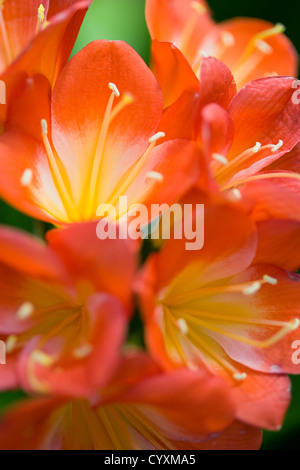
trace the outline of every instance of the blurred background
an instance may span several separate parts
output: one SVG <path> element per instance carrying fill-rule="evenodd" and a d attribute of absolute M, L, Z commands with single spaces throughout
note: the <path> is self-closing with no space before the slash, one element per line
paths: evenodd
<path fill-rule="evenodd" d="M 150 40 L 144 17 L 144 0 L 94 0 L 89 12 L 87 15 L 75 46 L 74 54 L 91 41 L 97 39 L 117 39 L 126 41 L 147 61 L 149 60 Z M 243 2 L 235 0 L 208 0 L 216 21 L 221 21 L 231 18 L 241 16 L 255 17 L 265 19 L 275 23 L 279 22 L 284 24 L 287 28 L 286 33 L 300 53 L 300 3 L 293 0 L 244 0 Z M 263 446 L 263 450 L 300 450 L 300 376 L 293 379 L 293 400 L 282 430 L 277 433 L 265 433 Z M 0 224 L 9 224 L 23 229 L 38 235 L 44 232 L 45 228 L 41 223 L 34 221 L 10 208 L 4 202 L 0 201 Z M 22 392 L 0 393 L 0 413 L 10 403 L 22 396 Z"/>

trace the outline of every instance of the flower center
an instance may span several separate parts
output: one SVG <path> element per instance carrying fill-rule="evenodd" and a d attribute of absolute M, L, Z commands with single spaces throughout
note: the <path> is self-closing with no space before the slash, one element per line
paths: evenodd
<path fill-rule="evenodd" d="M 242 294 L 246 296 L 253 296 L 265 285 L 277 285 L 277 280 L 266 275 L 260 280 L 231 285 L 204 286 L 182 293 L 174 286 L 168 290 L 158 302 L 162 309 L 163 314 L 162 323 L 166 345 L 171 357 L 177 362 L 182 362 L 191 368 L 196 368 L 199 362 L 213 372 L 215 371 L 213 364 L 216 364 L 229 374 L 235 381 L 243 381 L 248 377 L 238 369 L 215 338 L 221 336 L 260 349 L 266 349 L 277 343 L 285 336 L 299 327 L 300 323 L 299 319 L 294 319 L 288 322 L 272 320 L 265 318 L 259 318 L 255 316 L 249 317 L 239 310 L 238 313 L 230 313 L 219 311 L 215 311 L 212 296 L 233 293 Z M 276 331 L 264 340 L 251 339 L 251 335 L 244 335 L 239 333 L 239 329 L 246 326 L 248 331 L 264 328 Z"/>
<path fill-rule="evenodd" d="M 7 354 L 12 354 L 21 349 L 33 338 L 40 338 L 32 351 L 31 351 L 28 364 L 28 376 L 30 383 L 35 390 L 45 391 L 46 386 L 39 381 L 35 374 L 35 365 L 39 364 L 45 367 L 59 367 L 63 360 L 64 364 L 70 358 L 80 360 L 91 354 L 92 350 L 92 346 L 86 342 L 90 331 L 89 315 L 83 306 L 64 302 L 42 308 L 37 308 L 30 302 L 26 302 L 22 304 L 17 312 L 18 320 L 30 322 L 28 328 L 23 332 L 17 335 L 12 335 L 7 338 L 6 343 Z M 49 354 L 49 345 L 51 348 L 51 339 L 58 338 L 62 340 L 61 344 L 55 347 L 55 352 Z"/>
<path fill-rule="evenodd" d="M 113 186 L 109 192 L 106 200 L 99 201 L 99 189 L 103 183 L 102 170 L 106 143 L 110 125 L 120 112 L 134 102 L 134 97 L 129 93 L 124 93 L 122 96 L 115 84 L 109 83 L 111 94 L 104 115 L 96 145 L 95 153 L 88 169 L 86 178 L 83 182 L 80 201 L 76 205 L 72 188 L 72 183 L 63 162 L 50 142 L 48 135 L 48 123 L 44 118 L 41 122 L 42 132 L 42 137 L 51 173 L 52 179 L 67 216 L 68 222 L 73 222 L 93 220 L 97 220 L 97 209 L 100 204 L 104 204 L 117 205 L 120 196 L 124 195 L 140 172 L 150 156 L 159 139 L 166 137 L 162 131 L 156 134 L 149 139 L 149 145 L 144 154 L 142 154 L 122 176 L 118 182 Z M 33 171 L 29 168 L 24 170 L 20 183 L 24 186 L 30 186 L 33 178 Z M 163 176 L 155 172 L 149 173 L 148 179 L 152 181 L 160 181 Z M 117 97 L 120 101 L 114 106 Z M 43 209 L 47 212 L 47 206 Z"/>

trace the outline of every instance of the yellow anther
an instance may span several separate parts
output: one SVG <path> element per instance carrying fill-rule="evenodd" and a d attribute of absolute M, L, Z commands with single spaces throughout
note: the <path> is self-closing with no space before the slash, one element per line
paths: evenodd
<path fill-rule="evenodd" d="M 246 380 L 247 378 L 247 374 L 245 373 L 237 373 L 233 375 L 233 379 L 237 381 L 242 382 Z"/>
<path fill-rule="evenodd" d="M 23 303 L 19 309 L 18 308 L 17 315 L 18 319 L 23 320 L 25 320 L 31 317 L 34 312 L 35 309 L 32 303 L 30 302 L 26 302 L 24 303 Z"/>
<path fill-rule="evenodd" d="M 220 154 L 216 153 L 215 152 L 212 156 L 213 159 L 219 163 L 221 163 L 223 165 L 227 165 L 228 163 L 228 159 L 224 156 Z"/>
<path fill-rule="evenodd" d="M 263 278 L 264 281 L 268 284 L 272 285 L 276 285 L 278 284 L 278 280 L 268 275 L 264 275 Z"/>
<path fill-rule="evenodd" d="M 113 91 L 114 94 L 117 98 L 120 97 L 120 92 L 117 87 L 114 83 L 109 83 L 108 88 L 109 86 L 109 89 Z"/>
<path fill-rule="evenodd" d="M 89 344 L 84 344 L 84 345 L 80 347 L 73 351 L 73 356 L 77 359 L 83 359 L 87 357 L 91 354 L 93 350 L 93 346 Z"/>
<path fill-rule="evenodd" d="M 53 357 L 41 351 L 37 350 L 35 350 L 32 355 L 32 357 L 33 361 L 45 367 L 50 367 L 54 364 L 55 360 Z"/>
<path fill-rule="evenodd" d="M 247 287 L 243 290 L 243 294 L 246 295 L 253 295 L 258 292 L 261 288 L 261 282 L 259 281 L 255 281 L 253 284 L 248 287 Z"/>
<path fill-rule="evenodd" d="M 149 143 L 151 144 L 165 137 L 165 133 L 163 132 L 158 132 L 149 139 Z"/>
<path fill-rule="evenodd" d="M 254 154 L 255 153 L 256 153 L 261 149 L 262 145 L 260 142 L 256 142 L 256 144 L 253 148 L 252 150 Z"/>
<path fill-rule="evenodd" d="M 37 17 L 39 22 L 42 23 L 45 21 L 45 9 L 43 5 L 44 4 L 41 4 L 38 9 L 38 13 Z"/>
<path fill-rule="evenodd" d="M 21 180 L 21 185 L 25 187 L 27 187 L 31 184 L 33 176 L 33 173 L 31 169 L 25 169 L 22 175 Z"/>
<path fill-rule="evenodd" d="M 14 335 L 12 335 L 8 337 L 6 341 L 6 352 L 9 353 L 13 352 L 17 343 L 18 337 Z"/>
<path fill-rule="evenodd" d="M 274 147 L 270 150 L 273 152 L 275 152 L 281 149 L 283 145 L 283 141 L 281 140 L 279 140 L 278 144 L 274 145 Z"/>
<path fill-rule="evenodd" d="M 232 33 L 228 31 L 222 31 L 221 34 L 221 39 L 223 43 L 226 47 L 231 47 L 235 45 L 235 39 Z"/>
<path fill-rule="evenodd" d="M 177 320 L 177 324 L 181 332 L 185 335 L 187 335 L 189 330 L 187 322 L 182 318 L 181 318 Z"/>
<path fill-rule="evenodd" d="M 151 179 L 161 182 L 164 180 L 164 176 L 160 173 L 159 172 L 151 171 L 152 172 L 148 172 L 147 175 L 148 178 Z"/>
<path fill-rule="evenodd" d="M 197 1 L 192 1 L 190 4 L 190 5 L 197 13 L 202 14 L 206 13 L 207 12 L 207 8 L 201 3 Z"/>

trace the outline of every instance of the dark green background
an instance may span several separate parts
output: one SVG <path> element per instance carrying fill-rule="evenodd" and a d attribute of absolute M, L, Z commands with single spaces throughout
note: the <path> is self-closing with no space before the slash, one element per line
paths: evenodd
<path fill-rule="evenodd" d="M 144 18 L 144 0 L 95 0 L 86 18 L 75 47 L 75 53 L 91 41 L 97 39 L 121 39 L 126 41 L 134 47 L 147 62 L 149 55 L 150 41 Z M 287 28 L 287 34 L 300 52 L 300 2 L 289 0 L 282 1 L 276 0 L 250 0 L 238 1 L 210 0 L 209 3 L 214 13 L 214 18 L 219 21 L 239 16 L 245 16 L 262 18 L 274 22 L 282 22 Z M 300 378 L 293 378 L 293 401 L 282 430 L 278 433 L 265 433 L 263 448 L 267 450 L 276 449 L 283 449 L 298 450 L 300 446 Z M 13 210 L 0 201 L 0 223 L 13 225 L 40 235 L 44 228 L 42 224 L 37 223 Z M 12 401 L 20 396 L 18 392 L 0 394 L 0 410 Z"/>

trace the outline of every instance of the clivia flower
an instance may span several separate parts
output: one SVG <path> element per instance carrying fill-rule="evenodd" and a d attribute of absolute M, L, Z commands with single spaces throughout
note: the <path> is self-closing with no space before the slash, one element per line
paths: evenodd
<path fill-rule="evenodd" d="M 220 194 L 242 206 L 256 222 L 272 219 L 298 220 L 300 200 L 300 178 L 297 163 L 297 151 L 300 138 L 300 107 L 293 101 L 294 87 L 294 79 L 286 77 L 268 77 L 251 82 L 237 93 L 232 74 L 226 66 L 215 58 L 204 58 L 202 64 L 200 80 L 197 93 L 191 90 L 184 92 L 178 100 L 164 112 L 161 127 L 170 138 L 189 138 L 195 140 L 200 151 L 198 155 L 200 171 L 198 186 L 204 191 Z"/>
<path fill-rule="evenodd" d="M 283 75 L 296 76 L 298 64 L 297 53 L 288 38 L 282 34 L 285 30 L 284 26 L 280 24 L 274 25 L 263 20 L 243 18 L 238 18 L 219 24 L 213 22 L 208 6 L 204 0 L 146 0 L 146 16 L 148 25 L 153 42 L 153 65 L 158 77 L 168 79 L 170 87 L 176 86 L 174 78 L 174 63 L 180 59 L 179 55 L 183 54 L 186 60 L 185 71 L 187 75 L 193 74 L 198 76 L 203 58 L 210 56 L 218 58 L 230 68 L 240 89 L 247 83 L 258 78 L 274 75 Z"/>
<path fill-rule="evenodd" d="M 22 89 L 24 79 L 31 77 L 36 74 L 43 74 L 53 86 L 58 74 L 69 58 L 82 22 L 92 0 L 64 0 L 60 1 L 54 0 L 0 0 L 0 79 L 4 81 L 6 88 L 6 102 L 9 103 L 19 91 L 20 86 Z M 5 119 L 5 107 L 1 105 L 1 125 Z"/>
<path fill-rule="evenodd" d="M 0 426 L 0 448 L 24 450 L 138 450 L 231 449 L 258 449 L 261 443 L 261 434 L 259 430 L 237 422 L 232 424 L 234 412 L 228 389 L 221 380 L 208 374 L 203 369 L 196 372 L 183 369 L 166 373 L 160 370 L 152 360 L 143 354 L 135 352 L 125 356 L 111 383 L 102 389 L 98 400 L 94 401 L 59 398 L 33 398 L 19 404 L 6 415 Z"/>
<path fill-rule="evenodd" d="M 60 225 L 97 219 L 98 206 L 106 204 L 117 207 L 120 196 L 127 196 L 129 208 L 134 204 L 171 203 L 177 200 L 196 179 L 194 152 L 194 142 L 177 139 L 160 145 L 160 141 L 166 134 L 157 130 L 163 113 L 162 94 L 155 77 L 135 51 L 123 42 L 96 41 L 85 48 L 68 63 L 57 79 L 49 106 L 49 87 L 42 77 L 36 77 L 29 83 L 23 95 L 11 105 L 6 130 L 0 139 L 0 189 L 1 196 L 18 209 L 35 217 Z M 23 112 L 26 107 L 32 111 L 29 116 Z M 119 207 L 118 217 L 124 215 Z"/>
<path fill-rule="evenodd" d="M 292 344 L 299 332 L 299 303 L 300 299 L 299 276 L 267 263 L 259 264 L 254 263 L 257 245 L 256 231 L 249 218 L 235 207 L 221 202 L 212 206 L 207 203 L 204 220 L 205 226 L 205 243 L 202 251 L 186 251 L 184 240 L 170 240 L 165 243 L 160 253 L 151 255 L 137 284 L 145 323 L 145 338 L 151 354 L 168 370 L 185 365 L 193 370 L 204 367 L 212 373 L 221 376 L 231 387 L 237 409 L 236 418 L 254 426 L 275 430 L 280 427 L 290 399 L 290 388 L 289 381 L 285 374 L 296 374 L 300 372 L 299 366 L 292 364 Z M 192 203 L 201 199 L 201 195 L 192 193 L 183 203 Z"/>
<path fill-rule="evenodd" d="M 96 225 L 91 223 L 71 227 L 65 230 L 52 231 L 48 236 L 48 246 L 20 232 L 4 227 L 0 228 L 0 339 L 6 342 L 7 365 L 0 370 L 0 389 L 4 390 L 19 387 L 31 392 L 79 397 L 90 396 L 109 380 L 118 364 L 120 350 L 126 337 L 127 325 L 132 313 L 132 282 L 137 263 L 135 242 L 128 240 L 99 240 L 96 235 Z"/>

